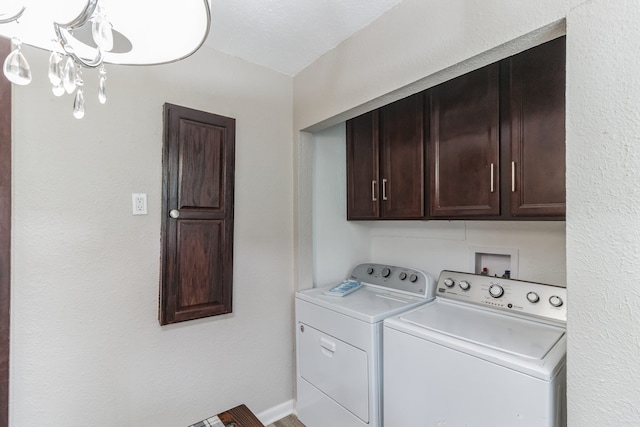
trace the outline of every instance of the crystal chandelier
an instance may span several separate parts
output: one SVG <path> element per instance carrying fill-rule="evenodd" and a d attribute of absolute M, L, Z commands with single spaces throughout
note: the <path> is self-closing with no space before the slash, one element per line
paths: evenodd
<path fill-rule="evenodd" d="M 178 61 L 191 55 L 203 44 L 210 28 L 210 0 L 4 0 L 0 5 L 0 36 L 12 39 L 13 49 L 4 62 L 3 71 L 8 80 L 17 85 L 28 85 L 33 77 L 27 61 L 21 50 L 22 43 L 50 51 L 48 75 L 54 96 L 75 93 L 73 113 L 78 120 L 85 115 L 82 70 L 98 68 L 98 99 L 103 105 L 106 101 L 106 64 L 131 65 L 154 65 Z"/>

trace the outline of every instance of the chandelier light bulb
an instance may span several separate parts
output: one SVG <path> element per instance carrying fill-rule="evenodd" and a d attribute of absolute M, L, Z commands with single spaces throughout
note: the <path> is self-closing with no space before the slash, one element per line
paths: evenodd
<path fill-rule="evenodd" d="M 52 52 L 49 59 L 49 63 L 48 76 L 50 81 L 53 86 L 58 86 L 62 81 L 62 56 L 56 52 Z"/>
<path fill-rule="evenodd" d="M 32 81 L 32 76 L 30 68 L 25 58 L 20 49 L 21 45 L 19 41 L 14 41 L 15 45 L 16 45 L 14 49 L 6 58 L 3 65 L 3 71 L 7 79 L 17 85 L 27 85 Z"/>
<path fill-rule="evenodd" d="M 63 84 L 65 91 L 69 94 L 73 93 L 76 87 L 77 73 L 75 64 L 71 57 L 67 57 L 66 62 L 64 67 L 63 78 Z"/>
<path fill-rule="evenodd" d="M 57 85 L 52 86 L 52 93 L 57 97 L 58 97 L 62 96 L 65 92 L 64 85 L 63 87 L 62 81 Z"/>
<path fill-rule="evenodd" d="M 101 104 L 105 104 L 107 100 L 106 93 L 106 77 L 104 74 L 100 74 L 99 81 L 99 86 L 98 97 L 99 101 Z"/>
<path fill-rule="evenodd" d="M 73 114 L 76 119 L 81 119 L 84 117 L 85 111 L 85 102 L 83 94 L 83 89 L 79 88 L 76 93 L 73 109 Z"/>
<path fill-rule="evenodd" d="M 104 51 L 108 52 L 112 50 L 114 41 L 113 34 L 112 25 L 107 19 L 104 10 L 101 6 L 98 6 L 92 25 L 92 36 L 97 46 Z"/>

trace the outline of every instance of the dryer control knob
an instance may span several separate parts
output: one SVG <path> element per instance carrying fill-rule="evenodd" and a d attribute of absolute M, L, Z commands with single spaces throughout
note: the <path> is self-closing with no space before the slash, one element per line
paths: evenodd
<path fill-rule="evenodd" d="M 368 267 L 367 270 L 367 274 L 369 274 L 369 275 L 373 274 L 374 270 L 374 268 L 372 267 Z"/>
<path fill-rule="evenodd" d="M 449 278 L 448 278 L 443 281 L 443 283 L 448 287 L 453 287 L 455 282 L 454 281 L 453 279 Z"/>
<path fill-rule="evenodd" d="M 401 272 L 403 273 L 400 273 L 399 278 L 401 280 L 405 280 L 407 278 L 407 274 L 405 272 Z"/>
<path fill-rule="evenodd" d="M 392 271 L 388 268 L 386 267 L 382 269 L 382 276 L 385 277 L 385 278 L 390 276 L 391 272 Z"/>
<path fill-rule="evenodd" d="M 410 280 L 413 284 L 414 283 L 418 280 L 418 276 L 415 274 L 411 274 L 410 276 Z"/>
<path fill-rule="evenodd" d="M 461 281 L 459 282 L 459 286 L 462 290 L 466 291 L 470 289 L 470 283 L 467 281 Z"/>
<path fill-rule="evenodd" d="M 549 297 L 549 302 L 552 306 L 557 307 L 559 307 L 563 305 L 563 300 L 558 296 L 554 296 L 556 295 Z"/>
<path fill-rule="evenodd" d="M 534 292 L 528 292 L 526 296 L 527 300 L 532 303 L 537 303 L 539 300 L 540 299 L 538 294 Z"/>
<path fill-rule="evenodd" d="M 489 291 L 490 295 L 494 298 L 498 298 L 500 297 L 504 294 L 504 290 L 501 285 L 493 284 L 489 287 Z"/>

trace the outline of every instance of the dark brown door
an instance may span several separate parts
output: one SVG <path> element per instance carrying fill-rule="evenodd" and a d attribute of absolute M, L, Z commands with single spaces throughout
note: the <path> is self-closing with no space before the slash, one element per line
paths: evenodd
<path fill-rule="evenodd" d="M 166 324 L 232 312 L 233 206 L 235 134 L 235 123 L 234 119 L 165 103 L 164 120 L 162 240 L 162 263 L 160 305 L 160 324 Z"/>
<path fill-rule="evenodd" d="M 8 426 L 9 371 L 10 329 L 10 276 L 11 242 L 11 85 L 4 76 L 0 74 L 0 427 Z M 0 63 L 3 63 L 10 50 L 10 42 L 6 39 L 0 37 Z"/>
<path fill-rule="evenodd" d="M 511 148 L 511 215 L 516 216 L 565 216 L 565 53 L 566 45 L 565 36 L 514 56 L 509 59 L 510 82 L 509 86 L 510 96 L 509 109 Z"/>
<path fill-rule="evenodd" d="M 435 87 L 431 92 L 431 151 L 430 180 L 431 192 L 430 215 L 436 217 L 455 217 L 500 215 L 499 168 L 499 137 L 498 133 L 499 113 L 499 68 L 497 63 L 459 77 Z"/>
<path fill-rule="evenodd" d="M 347 169 L 347 219 L 351 220 L 364 219 L 375 219 L 379 217 L 380 202 L 379 189 L 379 177 L 378 110 L 361 115 L 348 121 L 346 125 Z"/>
<path fill-rule="evenodd" d="M 417 94 L 388 105 L 380 109 L 380 178 L 381 218 L 419 219 L 424 217 L 424 142 L 423 136 L 424 124 L 423 94 Z"/>

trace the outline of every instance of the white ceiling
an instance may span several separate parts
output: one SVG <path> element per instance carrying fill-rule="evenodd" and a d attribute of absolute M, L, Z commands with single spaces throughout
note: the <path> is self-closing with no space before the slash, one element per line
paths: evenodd
<path fill-rule="evenodd" d="M 212 16 L 211 32 L 205 44 L 222 52 L 289 75 L 295 75 L 318 58 L 375 20 L 403 0 L 212 0 L 211 10 Z"/>

